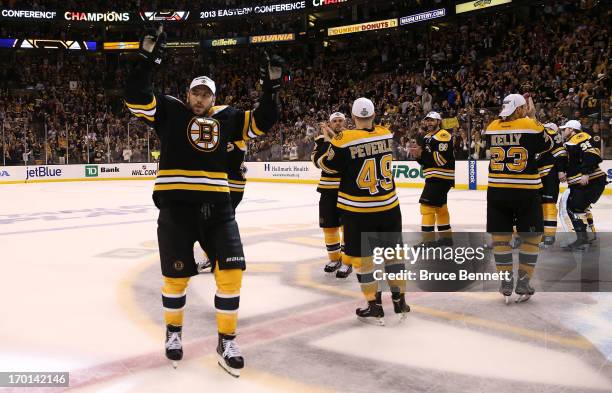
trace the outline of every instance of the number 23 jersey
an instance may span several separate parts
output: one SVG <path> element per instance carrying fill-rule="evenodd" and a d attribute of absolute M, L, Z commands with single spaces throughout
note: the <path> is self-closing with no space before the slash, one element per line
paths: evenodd
<path fill-rule="evenodd" d="M 554 143 L 541 124 L 535 120 L 528 118 L 521 118 L 510 121 L 495 120 L 488 126 L 485 134 L 490 148 L 490 158 L 488 180 L 488 198 L 499 199 L 508 199 L 523 198 L 533 196 L 542 186 L 536 156 L 551 149 Z"/>

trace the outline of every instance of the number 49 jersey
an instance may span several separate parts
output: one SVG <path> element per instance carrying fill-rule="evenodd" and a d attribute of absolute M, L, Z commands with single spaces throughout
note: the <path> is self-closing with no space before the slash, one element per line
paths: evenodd
<path fill-rule="evenodd" d="M 528 118 L 523 118 L 510 121 L 495 120 L 487 127 L 486 134 L 487 140 L 490 147 L 490 159 L 488 181 L 488 199 L 513 199 L 530 197 L 537 193 L 542 187 L 536 156 L 553 148 L 554 143 L 551 137 L 544 131 L 544 127 L 538 121 Z"/>
<path fill-rule="evenodd" d="M 361 129 L 345 130 L 335 136 L 332 141 L 318 144 L 312 157 L 315 165 L 329 175 L 341 176 L 337 207 L 346 213 L 374 213 L 390 210 L 399 205 L 392 173 L 392 140 L 393 134 L 386 127 L 376 126 L 372 129 Z"/>

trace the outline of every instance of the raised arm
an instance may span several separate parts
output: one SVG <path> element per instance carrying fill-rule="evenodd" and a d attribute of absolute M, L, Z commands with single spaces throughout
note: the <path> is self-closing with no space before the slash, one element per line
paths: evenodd
<path fill-rule="evenodd" d="M 162 51 L 165 40 L 165 34 L 160 26 L 157 30 L 151 30 L 146 32 L 144 37 L 141 42 L 138 57 L 132 64 L 124 92 L 124 101 L 126 106 L 132 114 L 141 119 L 152 127 L 163 118 L 163 106 L 153 92 L 151 80 L 154 67 L 160 65 L 162 61 Z"/>
<path fill-rule="evenodd" d="M 262 84 L 263 92 L 254 110 L 243 112 L 242 128 L 236 131 L 242 131 L 238 134 L 234 135 L 234 140 L 242 140 L 247 141 L 255 138 L 271 130 L 278 118 L 278 104 L 277 96 L 282 84 L 282 79 L 286 62 L 279 56 L 275 55 L 271 57 L 264 51 L 262 65 L 260 68 L 260 81 Z"/>

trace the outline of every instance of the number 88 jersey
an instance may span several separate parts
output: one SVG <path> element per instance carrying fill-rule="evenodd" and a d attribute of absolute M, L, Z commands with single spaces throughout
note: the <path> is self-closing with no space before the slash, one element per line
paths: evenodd
<path fill-rule="evenodd" d="M 345 130 L 338 134 L 329 142 L 318 144 L 312 157 L 316 166 L 331 175 L 339 175 L 341 179 L 338 194 L 337 207 L 347 213 L 373 213 L 390 210 L 399 205 L 392 173 L 392 140 L 393 134 L 386 127 L 376 126 L 372 129 L 363 129 Z"/>
<path fill-rule="evenodd" d="M 452 136 L 447 130 L 438 130 L 425 135 L 422 145 L 422 153 L 417 162 L 423 166 L 424 177 L 426 182 L 447 182 L 454 186 L 455 170 L 455 161 L 452 142 Z"/>
<path fill-rule="evenodd" d="M 551 150 L 554 144 L 552 138 L 544 131 L 544 127 L 538 121 L 528 118 L 522 118 L 509 121 L 499 119 L 495 120 L 487 127 L 486 134 L 487 141 L 490 148 L 490 159 L 488 179 L 488 198 L 501 199 L 509 199 L 525 197 L 538 192 L 542 187 L 536 155 Z"/>

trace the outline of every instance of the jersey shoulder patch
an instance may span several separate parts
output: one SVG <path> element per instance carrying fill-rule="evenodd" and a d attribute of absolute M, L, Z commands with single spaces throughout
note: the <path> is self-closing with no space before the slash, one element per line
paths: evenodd
<path fill-rule="evenodd" d="M 434 139 L 435 139 L 440 142 L 449 142 L 451 139 L 451 135 L 448 131 L 444 130 L 441 130 L 434 135 Z"/>
<path fill-rule="evenodd" d="M 211 117 L 219 113 L 229 107 L 227 106 L 229 105 L 221 105 L 217 106 L 214 106 L 210 109 L 208 113 L 208 117 Z"/>
<path fill-rule="evenodd" d="M 568 142 L 568 144 L 573 145 L 575 145 L 583 142 L 591 138 L 592 137 L 588 134 L 584 132 L 580 132 L 572 137 Z"/>
<path fill-rule="evenodd" d="M 360 135 L 354 130 L 343 130 L 335 135 L 330 141 L 333 146 L 341 148 L 345 146 L 346 144 L 361 138 Z"/>

